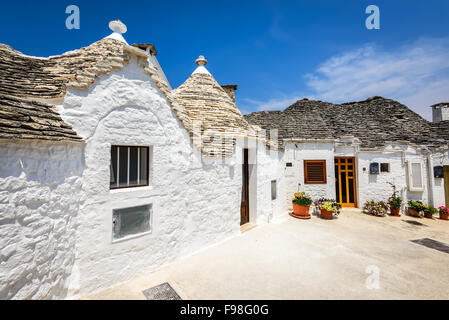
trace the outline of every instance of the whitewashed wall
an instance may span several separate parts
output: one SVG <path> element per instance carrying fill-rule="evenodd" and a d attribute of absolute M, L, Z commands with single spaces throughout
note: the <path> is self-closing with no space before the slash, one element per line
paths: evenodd
<path fill-rule="evenodd" d="M 292 198 L 294 193 L 300 191 L 306 191 L 314 200 L 322 197 L 329 198 L 335 198 L 335 185 L 334 156 L 334 148 L 333 143 L 287 143 L 285 146 L 285 152 L 284 159 L 285 163 L 291 162 L 294 166 L 285 168 L 286 206 L 290 209 L 292 209 Z M 327 184 L 305 184 L 304 179 L 304 160 L 326 160 L 326 164 Z"/>
<path fill-rule="evenodd" d="M 433 178 L 433 166 L 449 166 L 449 155 L 447 151 L 446 152 L 433 154 L 430 158 L 431 158 L 430 163 L 430 170 L 431 175 L 429 176 L 430 180 L 430 184 L 432 187 L 432 192 L 431 197 L 433 201 L 433 206 L 437 208 L 440 206 L 445 206 L 446 202 L 444 184 L 446 179 L 442 178 Z"/>
<path fill-rule="evenodd" d="M 256 223 L 261 224 L 268 223 L 286 213 L 287 213 L 287 209 L 285 201 L 285 196 L 286 192 L 285 187 L 285 181 L 283 157 L 283 153 L 281 152 L 271 151 L 266 149 L 264 143 L 259 142 L 257 152 L 257 217 Z M 271 182 L 276 179 L 277 196 L 275 200 L 272 200 L 271 189 Z"/>
<path fill-rule="evenodd" d="M 153 270 L 178 258 L 217 243 L 239 233 L 241 190 L 242 182 L 240 165 L 229 166 L 219 163 L 202 163 L 196 149 L 192 147 L 187 133 L 171 110 L 165 98 L 136 62 L 132 62 L 120 72 L 101 77 L 87 92 L 69 90 L 60 111 L 64 120 L 86 139 L 86 166 L 83 176 L 84 201 L 80 211 L 80 223 L 77 234 L 77 249 L 76 262 L 71 283 L 70 297 L 98 290 Z M 115 144 L 121 145 L 152 146 L 150 187 L 115 190 L 109 188 L 110 147 Z M 145 204 L 153 204 L 152 233 L 112 244 L 112 209 L 130 207 Z"/>
<path fill-rule="evenodd" d="M 403 161 L 403 156 L 402 152 L 389 153 L 375 152 L 359 152 L 356 159 L 357 165 L 358 203 L 358 207 L 363 207 L 364 203 L 369 200 L 380 201 L 386 201 L 392 193 L 394 189 L 387 183 L 389 182 L 393 183 L 400 192 L 403 199 L 406 195 L 407 191 L 406 165 Z M 370 174 L 370 164 L 374 162 L 381 163 L 388 163 L 390 167 L 390 172 L 381 172 L 378 174 Z"/>
<path fill-rule="evenodd" d="M 0 299 L 50 299 L 65 298 L 68 288 L 68 278 L 71 273 L 75 258 L 75 236 L 77 228 L 77 217 L 81 194 L 81 179 L 84 162 L 84 145 L 80 143 L 66 143 L 31 141 L 12 141 L 0 140 Z"/>

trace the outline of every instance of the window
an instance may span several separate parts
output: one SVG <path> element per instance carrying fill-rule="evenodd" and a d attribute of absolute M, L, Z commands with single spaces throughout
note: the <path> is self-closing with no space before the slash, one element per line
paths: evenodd
<path fill-rule="evenodd" d="M 326 184 L 327 182 L 326 171 L 326 160 L 304 160 L 304 171 L 305 183 L 308 184 Z"/>
<path fill-rule="evenodd" d="M 277 198 L 277 182 L 276 180 L 272 180 L 271 183 L 271 198 L 272 200 L 276 200 Z"/>
<path fill-rule="evenodd" d="M 116 146 L 111 146 L 111 153 L 110 178 L 110 188 L 113 189 L 134 187 L 143 186 L 149 186 L 149 154 L 150 152 L 149 147 Z"/>
<path fill-rule="evenodd" d="M 409 190 L 412 191 L 423 191 L 424 189 L 424 183 L 422 166 L 422 162 L 418 161 L 409 161 L 408 164 L 408 178 Z"/>
<path fill-rule="evenodd" d="M 389 169 L 389 163 L 381 163 L 380 168 L 381 172 L 386 172 L 387 174 L 390 170 Z"/>
<path fill-rule="evenodd" d="M 136 207 L 121 209 L 117 209 L 113 210 L 113 240 L 117 240 L 123 238 L 127 236 L 139 234 L 149 232 L 151 231 L 151 221 L 152 205 L 145 205 Z"/>

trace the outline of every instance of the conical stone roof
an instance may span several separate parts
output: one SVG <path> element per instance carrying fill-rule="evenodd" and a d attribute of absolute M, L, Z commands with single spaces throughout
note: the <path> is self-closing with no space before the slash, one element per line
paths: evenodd
<path fill-rule="evenodd" d="M 185 111 L 188 116 L 192 121 L 192 125 L 197 131 L 201 130 L 201 150 L 206 153 L 214 156 L 220 154 L 226 156 L 233 153 L 235 142 L 235 138 L 254 134 L 253 128 L 247 122 L 233 101 L 223 88 L 222 88 L 204 66 L 208 63 L 201 55 L 196 62 L 199 66 L 186 81 L 179 87 L 173 91 L 174 98 Z M 224 139 L 229 139 L 232 143 L 223 144 Z M 219 139 L 220 136 L 225 138 Z"/>

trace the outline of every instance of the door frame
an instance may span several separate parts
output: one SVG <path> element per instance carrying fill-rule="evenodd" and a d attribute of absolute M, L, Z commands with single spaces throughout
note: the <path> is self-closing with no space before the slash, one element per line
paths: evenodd
<path fill-rule="evenodd" d="M 357 166 L 356 157 L 352 156 L 337 156 L 335 157 L 334 158 L 334 170 L 335 168 L 335 160 L 338 159 L 352 159 L 353 169 L 354 174 L 353 175 L 353 185 L 354 185 L 353 189 L 354 203 L 348 203 L 344 204 L 340 203 L 343 207 L 352 207 L 356 208 L 358 207 L 357 186 Z M 340 188 L 340 201 L 342 200 L 341 193 L 341 183 L 339 184 Z M 339 173 L 337 176 L 339 181 L 341 180 L 341 176 Z M 337 200 L 337 189 L 335 189 L 335 194 Z M 347 191 L 349 190 L 348 183 L 347 185 Z"/>
<path fill-rule="evenodd" d="M 242 151 L 242 196 L 240 210 L 240 225 L 243 225 L 250 222 L 250 201 L 249 186 L 250 182 L 249 169 L 249 148 L 243 148 Z M 243 190 L 245 190 L 245 201 L 243 201 Z"/>
<path fill-rule="evenodd" d="M 449 208 L 449 166 L 443 166 L 444 174 L 444 186 L 445 202 L 445 206 Z"/>

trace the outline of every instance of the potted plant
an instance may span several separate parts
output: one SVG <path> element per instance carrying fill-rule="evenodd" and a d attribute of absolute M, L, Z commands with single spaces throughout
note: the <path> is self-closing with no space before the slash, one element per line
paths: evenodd
<path fill-rule="evenodd" d="M 419 217 L 420 217 L 420 212 L 424 211 L 425 207 L 425 206 L 421 201 L 417 200 L 418 201 L 409 200 L 408 203 L 408 212 L 410 216 Z"/>
<path fill-rule="evenodd" d="M 313 202 L 310 196 L 303 191 L 303 192 L 296 193 L 294 194 L 293 203 L 293 211 L 292 215 L 296 218 L 303 219 L 310 219 L 311 217 L 309 213 L 309 211 L 310 207 Z"/>
<path fill-rule="evenodd" d="M 437 209 L 439 209 L 439 213 L 440 219 L 447 220 L 449 220 L 449 210 L 448 208 L 444 206 L 441 206 Z"/>
<path fill-rule="evenodd" d="M 388 204 L 390 208 L 391 215 L 399 217 L 400 215 L 400 211 L 402 203 L 402 199 L 398 196 L 399 192 L 400 191 L 396 190 L 396 186 L 391 183 L 388 183 L 392 186 L 393 190 L 393 194 L 389 197 L 388 202 Z"/>
<path fill-rule="evenodd" d="M 385 202 L 381 201 L 377 202 L 373 200 L 368 200 L 370 201 L 366 201 L 363 207 L 363 212 L 372 215 L 380 217 L 384 217 L 385 216 L 387 212 L 388 206 Z"/>
<path fill-rule="evenodd" d="M 425 206 L 424 211 L 424 217 L 427 218 L 428 218 L 432 219 L 434 214 L 438 212 L 438 211 L 435 207 L 431 206 Z"/>
<path fill-rule="evenodd" d="M 334 215 L 338 216 L 340 212 L 341 208 L 341 204 L 340 206 L 335 200 L 322 198 L 320 199 L 315 201 L 315 205 L 320 211 L 320 217 L 324 219 L 333 219 Z"/>

